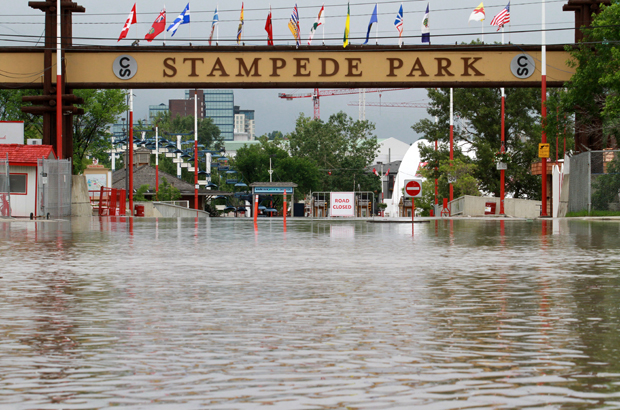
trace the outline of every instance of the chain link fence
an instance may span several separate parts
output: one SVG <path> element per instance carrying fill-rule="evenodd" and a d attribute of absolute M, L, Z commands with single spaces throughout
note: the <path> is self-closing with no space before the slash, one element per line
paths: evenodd
<path fill-rule="evenodd" d="M 620 151 L 612 150 L 604 150 L 602 151 L 590 151 L 571 157 L 570 162 L 570 183 L 568 212 L 574 212 L 612 211 L 620 213 Z"/>
<path fill-rule="evenodd" d="M 6 159 L 0 159 L 0 217 L 11 217 L 10 194 L 10 183 L 9 170 L 8 153 Z"/>
<path fill-rule="evenodd" d="M 71 160 L 58 160 L 38 159 L 38 173 L 39 173 L 37 190 L 38 196 L 37 201 L 38 215 L 45 217 L 50 217 L 54 218 L 63 217 L 67 217 L 71 215 L 71 198 L 72 176 L 72 167 Z"/>

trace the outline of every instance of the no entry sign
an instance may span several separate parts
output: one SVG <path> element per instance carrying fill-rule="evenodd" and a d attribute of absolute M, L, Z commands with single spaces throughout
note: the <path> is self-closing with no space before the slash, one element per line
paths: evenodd
<path fill-rule="evenodd" d="M 405 183 L 405 187 L 404 191 L 405 197 L 413 197 L 411 198 L 421 197 L 422 193 L 422 180 L 418 179 L 414 179 L 410 180 L 406 180 Z"/>

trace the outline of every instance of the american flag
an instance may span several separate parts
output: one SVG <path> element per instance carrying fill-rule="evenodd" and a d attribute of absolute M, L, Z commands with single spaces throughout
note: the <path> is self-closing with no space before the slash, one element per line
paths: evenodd
<path fill-rule="evenodd" d="M 399 33 L 399 45 L 402 45 L 403 22 L 403 8 L 402 3 L 399 10 L 399 11 L 395 20 L 394 24 L 396 28 Z"/>
<path fill-rule="evenodd" d="M 295 38 L 297 47 L 299 47 L 301 39 L 300 38 L 300 28 L 299 17 L 297 5 L 296 3 L 290 20 L 288 24 L 289 29 Z"/>
<path fill-rule="evenodd" d="M 493 26 L 498 26 L 498 27 L 497 31 L 499 31 L 505 24 L 510 22 L 510 1 L 507 6 L 499 13 L 493 18 L 490 24 Z"/>

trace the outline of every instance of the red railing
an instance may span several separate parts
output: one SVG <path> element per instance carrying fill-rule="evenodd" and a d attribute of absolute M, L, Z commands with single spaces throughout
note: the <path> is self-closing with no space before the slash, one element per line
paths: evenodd
<path fill-rule="evenodd" d="M 93 207 L 98 209 L 98 216 L 124 216 L 126 213 L 126 190 L 102 187 L 99 191 L 90 191 L 90 200 Z"/>

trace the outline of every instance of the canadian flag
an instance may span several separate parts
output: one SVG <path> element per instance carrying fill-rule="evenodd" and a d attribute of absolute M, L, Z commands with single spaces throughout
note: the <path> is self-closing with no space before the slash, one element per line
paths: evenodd
<path fill-rule="evenodd" d="M 389 168 L 385 175 L 388 176 L 389 176 L 390 170 Z"/>
<path fill-rule="evenodd" d="M 377 176 L 379 176 L 379 174 L 376 169 L 377 168 L 373 168 L 373 173 Z"/>
<path fill-rule="evenodd" d="M 126 37 L 128 33 L 129 29 L 131 25 L 137 23 L 136 12 L 136 5 L 134 2 L 134 5 L 130 13 L 117 42 Z"/>

